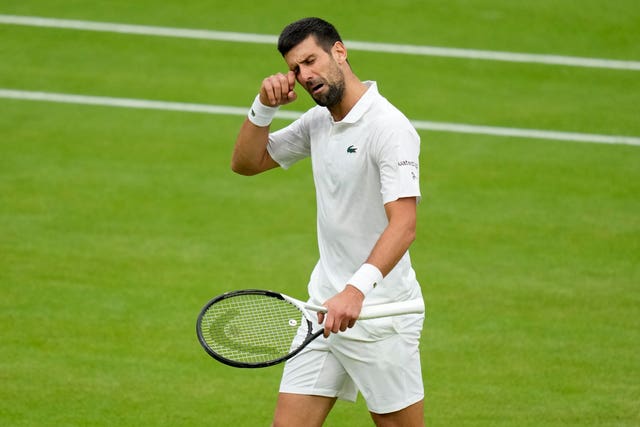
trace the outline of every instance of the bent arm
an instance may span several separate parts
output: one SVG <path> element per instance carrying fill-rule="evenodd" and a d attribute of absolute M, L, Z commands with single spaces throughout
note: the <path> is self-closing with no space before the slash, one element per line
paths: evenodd
<path fill-rule="evenodd" d="M 253 122 L 247 118 L 241 127 L 234 149 L 231 162 L 231 167 L 234 172 L 244 175 L 254 175 L 279 166 L 270 155 L 267 150 L 269 135 L 270 124 L 277 107 L 287 104 L 296 100 L 297 96 L 294 90 L 295 82 L 295 74 L 292 70 L 285 75 L 280 73 L 268 77 L 263 80 L 260 90 L 259 99 L 255 101 L 250 114 L 254 115 Z M 265 115 L 260 113 L 266 110 Z"/>
<path fill-rule="evenodd" d="M 267 148 L 269 133 L 269 126 L 262 127 L 254 125 L 249 119 L 245 119 L 236 141 L 232 156 L 231 165 L 231 169 L 235 172 L 242 175 L 254 175 L 265 171 L 277 167 L 278 163 L 274 161 L 268 152 Z"/>
<path fill-rule="evenodd" d="M 387 226 L 376 242 L 366 262 L 376 267 L 385 276 L 390 272 L 404 255 L 415 239 L 416 232 L 417 202 L 415 197 L 409 197 L 399 199 L 385 204 L 385 210 L 389 221 Z M 328 337 L 330 333 L 336 333 L 354 326 L 360 313 L 365 296 L 362 291 L 352 284 L 347 283 L 344 289 L 333 297 L 326 301 L 323 305 L 327 307 L 327 313 L 318 313 L 319 323 L 324 323 L 324 336 Z"/>
<path fill-rule="evenodd" d="M 385 210 L 389 221 L 388 225 L 376 243 L 366 262 L 377 267 L 384 277 L 390 272 L 404 255 L 415 239 L 416 231 L 417 202 L 415 197 L 409 197 L 399 199 L 385 204 Z"/>

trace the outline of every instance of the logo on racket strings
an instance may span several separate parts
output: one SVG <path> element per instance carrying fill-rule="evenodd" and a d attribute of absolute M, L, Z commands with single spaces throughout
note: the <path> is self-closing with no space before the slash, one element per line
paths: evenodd
<path fill-rule="evenodd" d="M 294 319 L 290 319 L 288 322 L 289 326 L 295 327 L 295 325 L 296 327 L 298 322 Z"/>

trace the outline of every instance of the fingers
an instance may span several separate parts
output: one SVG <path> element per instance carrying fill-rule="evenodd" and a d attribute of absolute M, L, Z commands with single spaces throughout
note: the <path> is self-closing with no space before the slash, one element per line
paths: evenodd
<path fill-rule="evenodd" d="M 288 81 L 289 87 L 289 96 L 292 92 L 295 96 L 294 87 L 295 89 L 296 77 L 295 72 L 291 71 L 289 71 L 286 75 Z"/>
<path fill-rule="evenodd" d="M 273 106 L 277 106 L 286 104 L 295 100 L 297 96 L 294 91 L 295 83 L 295 74 L 293 71 L 289 71 L 286 75 L 281 73 L 270 76 L 264 79 L 260 91 L 260 100 L 264 105 Z"/>
<path fill-rule="evenodd" d="M 323 334 L 324 338 L 328 338 L 333 328 L 333 319 L 329 320 L 329 316 L 328 315 L 326 321 L 324 325 L 324 330 Z"/>
<path fill-rule="evenodd" d="M 328 338 L 331 333 L 343 332 L 355 325 L 357 319 L 347 316 L 338 317 L 329 312 L 325 315 L 323 315 L 324 325 L 324 330 L 323 334 L 325 338 Z M 318 322 L 322 324 L 322 320 Z"/>
<path fill-rule="evenodd" d="M 326 339 L 332 333 L 343 332 L 355 325 L 361 311 L 364 297 L 360 291 L 354 288 L 347 286 L 344 290 L 326 301 L 323 305 L 327 308 L 327 312 L 322 315 L 320 323 L 324 322 L 324 329 L 323 333 Z"/>
<path fill-rule="evenodd" d="M 291 71 L 290 70 L 287 74 L 288 81 L 289 85 L 289 89 L 288 96 L 289 102 L 293 102 L 297 99 L 297 95 L 295 91 L 294 91 L 296 80 L 296 76 L 295 72 Z"/>

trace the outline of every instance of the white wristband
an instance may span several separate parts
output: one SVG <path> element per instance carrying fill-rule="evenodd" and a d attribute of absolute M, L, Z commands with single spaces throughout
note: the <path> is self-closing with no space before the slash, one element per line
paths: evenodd
<path fill-rule="evenodd" d="M 365 296 L 383 279 L 383 275 L 377 267 L 371 264 L 365 263 L 359 268 L 347 283 L 355 287 L 362 292 Z"/>
<path fill-rule="evenodd" d="M 257 95 L 250 109 L 248 114 L 248 118 L 251 122 L 257 126 L 261 127 L 265 127 L 270 125 L 273 119 L 279 108 L 280 107 L 272 107 L 264 105 L 260 101 L 260 95 Z"/>

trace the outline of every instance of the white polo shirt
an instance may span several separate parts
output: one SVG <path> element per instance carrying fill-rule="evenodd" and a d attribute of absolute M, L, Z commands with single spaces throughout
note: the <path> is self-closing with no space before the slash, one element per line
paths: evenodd
<path fill-rule="evenodd" d="M 311 157 L 317 202 L 317 230 L 320 259 L 312 272 L 308 288 L 311 301 L 320 304 L 342 290 L 352 275 L 367 259 L 379 237 L 388 224 L 384 204 L 405 197 L 420 197 L 419 180 L 419 136 L 407 118 L 378 92 L 376 82 L 364 82 L 369 88 L 344 119 L 335 123 L 327 108 L 317 106 L 309 110 L 289 126 L 270 134 L 267 149 L 272 158 L 285 169 L 307 156 Z M 376 288 L 366 296 L 365 305 L 412 299 L 422 295 L 407 252 L 394 268 Z"/>

